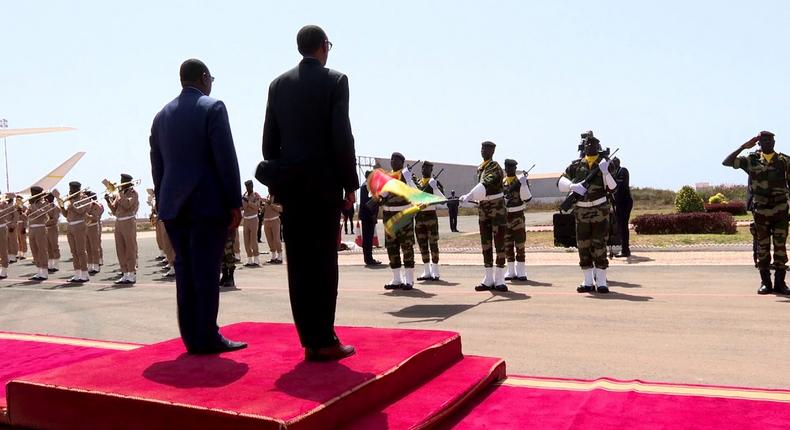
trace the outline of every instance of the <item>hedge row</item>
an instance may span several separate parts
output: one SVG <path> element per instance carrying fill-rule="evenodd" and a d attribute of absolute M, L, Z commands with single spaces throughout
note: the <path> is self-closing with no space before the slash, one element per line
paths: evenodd
<path fill-rule="evenodd" d="M 725 212 L 729 213 L 733 215 L 745 215 L 747 212 L 747 210 L 745 202 L 739 201 L 732 201 L 727 203 L 718 203 L 706 204 L 704 205 L 705 211 L 709 213 L 720 212 Z"/>
<path fill-rule="evenodd" d="M 639 216 L 632 220 L 637 234 L 736 234 L 736 224 L 732 214 L 725 212 L 703 213 L 654 214 L 648 214 Z"/>

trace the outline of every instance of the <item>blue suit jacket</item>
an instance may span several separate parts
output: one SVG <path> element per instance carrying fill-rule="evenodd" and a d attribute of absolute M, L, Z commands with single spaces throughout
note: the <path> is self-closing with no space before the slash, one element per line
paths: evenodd
<path fill-rule="evenodd" d="M 206 96 L 196 88 L 188 87 L 183 89 L 180 95 L 164 107 L 154 118 L 150 136 L 151 160 L 158 216 L 163 220 L 175 219 L 185 209 L 189 216 L 195 218 L 223 217 L 229 216 L 231 209 L 241 207 L 241 188 L 238 162 L 230 128 L 227 111 L 223 102 Z"/>

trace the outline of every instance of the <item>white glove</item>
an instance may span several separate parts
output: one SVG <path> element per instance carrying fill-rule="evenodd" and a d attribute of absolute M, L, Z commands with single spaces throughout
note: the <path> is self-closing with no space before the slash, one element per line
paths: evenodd
<path fill-rule="evenodd" d="M 428 182 L 429 185 L 433 188 L 437 188 L 437 183 L 435 178 L 430 178 Z"/>
<path fill-rule="evenodd" d="M 404 167 L 401 172 L 406 183 L 408 185 L 411 187 L 416 188 L 416 186 L 413 180 L 413 177 L 411 173 L 408 168 L 409 167 Z"/>
<path fill-rule="evenodd" d="M 470 194 L 465 194 L 461 196 L 460 196 L 459 200 L 462 202 L 466 203 L 467 202 L 470 200 Z"/>
<path fill-rule="evenodd" d="M 604 159 L 599 163 L 599 167 L 602 172 L 608 172 L 608 168 L 610 163 L 610 161 L 606 159 Z"/>
<path fill-rule="evenodd" d="M 522 186 L 526 186 L 527 184 L 527 176 L 525 175 L 521 176 L 518 179 Z"/>
<path fill-rule="evenodd" d="M 582 183 L 574 183 L 570 185 L 570 190 L 575 193 L 581 196 L 582 196 L 586 195 L 587 191 L 587 190 L 583 185 Z"/>

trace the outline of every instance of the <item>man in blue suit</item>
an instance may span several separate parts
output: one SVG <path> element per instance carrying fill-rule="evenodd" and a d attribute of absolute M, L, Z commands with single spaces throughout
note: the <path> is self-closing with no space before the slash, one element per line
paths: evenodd
<path fill-rule="evenodd" d="M 219 302 L 218 276 L 226 238 L 229 230 L 237 229 L 240 222 L 241 193 L 239 168 L 226 108 L 223 102 L 209 97 L 214 79 L 205 64 L 199 60 L 189 59 L 182 64 L 180 70 L 182 92 L 154 117 L 150 139 L 152 172 L 158 215 L 163 222 L 176 254 L 175 263 L 179 330 L 188 352 L 192 354 L 210 354 L 246 348 L 245 343 L 228 340 L 221 335 L 216 322 Z"/>

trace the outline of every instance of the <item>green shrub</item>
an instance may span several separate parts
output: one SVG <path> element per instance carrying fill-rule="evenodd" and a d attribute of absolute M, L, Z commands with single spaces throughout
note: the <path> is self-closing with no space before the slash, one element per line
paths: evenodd
<path fill-rule="evenodd" d="M 688 186 L 684 186 L 678 192 L 675 199 L 675 207 L 677 212 L 681 213 L 704 212 L 704 208 L 703 201 L 700 196 L 696 193 L 692 187 Z"/>
<path fill-rule="evenodd" d="M 704 201 L 708 201 L 710 197 L 719 194 L 725 195 L 728 199 L 733 201 L 738 200 L 743 201 L 747 201 L 747 189 L 746 185 L 714 185 L 716 186 L 707 187 L 696 190 L 697 192 Z"/>
<path fill-rule="evenodd" d="M 717 194 L 711 196 L 707 199 L 709 204 L 721 204 L 728 203 L 728 200 L 725 195 L 721 193 L 717 193 Z"/>

